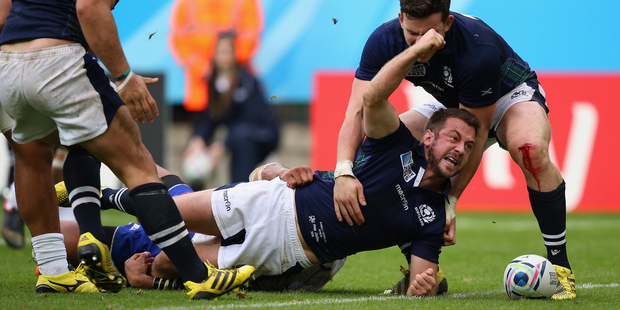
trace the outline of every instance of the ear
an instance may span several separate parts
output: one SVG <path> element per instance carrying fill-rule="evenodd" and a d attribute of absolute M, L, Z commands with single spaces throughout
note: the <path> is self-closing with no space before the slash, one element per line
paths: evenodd
<path fill-rule="evenodd" d="M 399 12 L 398 14 L 399 22 L 401 26 L 402 29 L 403 23 L 403 17 L 402 12 Z"/>
<path fill-rule="evenodd" d="M 423 142 L 425 145 L 426 146 L 430 146 L 431 142 L 435 139 L 435 135 L 431 130 L 427 130 L 424 135 L 423 138 Z"/>
<path fill-rule="evenodd" d="M 452 25 L 454 20 L 454 16 L 453 15 L 449 15 L 444 24 L 444 31 L 446 32 L 450 29 Z"/>

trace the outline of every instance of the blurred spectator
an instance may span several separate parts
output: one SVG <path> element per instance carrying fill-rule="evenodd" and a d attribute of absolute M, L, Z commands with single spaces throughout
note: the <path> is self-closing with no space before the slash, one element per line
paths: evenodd
<path fill-rule="evenodd" d="M 194 126 L 194 132 L 184 156 L 183 170 L 186 178 L 194 188 L 204 187 L 204 180 L 208 178 L 212 170 L 218 163 L 225 148 L 231 152 L 231 182 L 247 181 L 249 175 L 255 167 L 265 159 L 269 153 L 276 149 L 279 139 L 279 124 L 275 113 L 264 96 L 259 81 L 240 65 L 235 56 L 234 33 L 221 33 L 215 47 L 211 73 L 205 78 L 208 87 L 209 106 L 201 113 Z M 225 125 L 228 130 L 223 147 L 221 142 L 210 143 L 219 124 Z"/>
<path fill-rule="evenodd" d="M 248 65 L 250 60 L 256 51 L 259 39 L 259 35 L 263 28 L 263 14 L 260 0 L 176 0 L 174 4 L 170 19 L 171 33 L 169 39 L 171 52 L 176 61 L 185 68 L 185 91 L 184 106 L 187 111 L 203 111 L 207 105 L 207 89 L 202 79 L 209 70 L 215 44 L 219 33 L 225 31 L 234 31 L 237 35 L 235 39 L 236 55 L 238 62 L 244 65 Z"/>

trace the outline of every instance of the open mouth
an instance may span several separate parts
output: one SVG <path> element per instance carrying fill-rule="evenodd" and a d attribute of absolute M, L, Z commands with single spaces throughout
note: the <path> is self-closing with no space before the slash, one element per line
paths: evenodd
<path fill-rule="evenodd" d="M 458 166 L 458 161 L 455 157 L 451 156 L 448 156 L 444 157 L 444 160 L 454 167 Z"/>

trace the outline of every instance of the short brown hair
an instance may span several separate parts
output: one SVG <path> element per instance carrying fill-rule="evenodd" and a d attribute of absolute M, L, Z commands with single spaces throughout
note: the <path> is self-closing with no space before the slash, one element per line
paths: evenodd
<path fill-rule="evenodd" d="M 401 13 L 405 13 L 407 17 L 420 18 L 425 18 L 431 15 L 436 13 L 441 12 L 442 16 L 442 22 L 446 21 L 449 15 L 450 9 L 450 0 L 400 0 L 400 5 Z"/>
<path fill-rule="evenodd" d="M 428 130 L 436 134 L 442 129 L 444 125 L 448 118 L 457 118 L 462 120 L 468 125 L 474 128 L 476 135 L 482 126 L 480 121 L 475 115 L 468 111 L 463 109 L 453 108 L 448 109 L 441 109 L 433 113 L 426 123 L 425 125 L 424 132 Z"/>

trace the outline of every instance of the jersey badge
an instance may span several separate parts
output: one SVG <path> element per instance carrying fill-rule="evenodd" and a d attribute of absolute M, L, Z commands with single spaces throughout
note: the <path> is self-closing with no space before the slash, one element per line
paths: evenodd
<path fill-rule="evenodd" d="M 492 94 L 492 87 L 489 88 L 485 90 L 482 90 L 482 96 L 484 96 Z"/>
<path fill-rule="evenodd" d="M 454 88 L 453 83 L 453 78 L 451 73 L 451 69 L 447 66 L 444 66 L 443 71 L 443 79 L 445 84 L 451 88 Z"/>
<path fill-rule="evenodd" d="M 416 174 L 413 170 L 413 165 L 414 163 L 413 158 L 412 151 L 408 152 L 400 155 L 401 162 L 403 170 L 403 177 L 406 183 L 412 180 L 416 175 Z"/>
<path fill-rule="evenodd" d="M 420 206 L 416 208 L 417 213 L 420 218 L 422 225 L 423 226 L 432 222 L 435 220 L 436 216 L 432 208 L 429 206 L 425 204 L 421 204 Z"/>
<path fill-rule="evenodd" d="M 414 64 L 411 68 L 407 74 L 407 77 L 422 77 L 426 75 L 426 68 L 424 64 L 420 63 L 421 64 Z"/>

